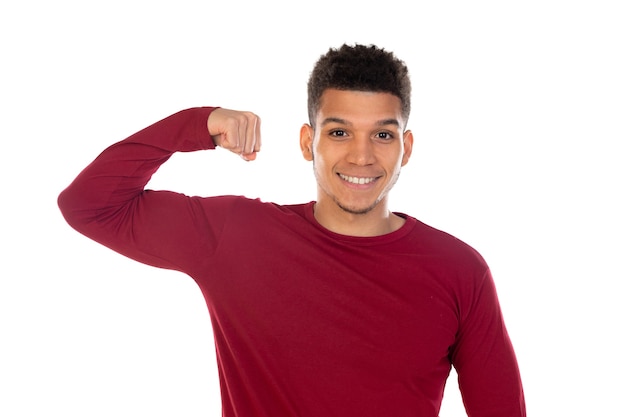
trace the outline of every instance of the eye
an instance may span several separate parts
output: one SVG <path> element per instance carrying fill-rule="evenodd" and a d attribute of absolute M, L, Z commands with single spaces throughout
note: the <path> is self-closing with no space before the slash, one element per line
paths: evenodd
<path fill-rule="evenodd" d="M 340 138 L 344 137 L 347 135 L 345 131 L 340 129 L 336 129 L 329 132 L 329 134 L 331 137 L 335 137 Z"/>
<path fill-rule="evenodd" d="M 386 131 L 382 131 L 375 134 L 376 139 L 380 139 L 386 141 L 392 140 L 395 137 L 389 132 Z"/>

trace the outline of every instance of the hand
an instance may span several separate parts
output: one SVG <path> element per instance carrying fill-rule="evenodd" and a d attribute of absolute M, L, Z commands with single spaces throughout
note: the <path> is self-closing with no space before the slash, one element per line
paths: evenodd
<path fill-rule="evenodd" d="M 209 116 L 207 122 L 208 130 L 216 145 L 228 150 L 241 156 L 243 159 L 248 161 L 256 159 L 256 154 L 260 151 L 261 143 L 260 126 L 261 122 L 259 117 L 255 113 L 244 111 L 238 111 L 219 108 L 213 111 Z"/>

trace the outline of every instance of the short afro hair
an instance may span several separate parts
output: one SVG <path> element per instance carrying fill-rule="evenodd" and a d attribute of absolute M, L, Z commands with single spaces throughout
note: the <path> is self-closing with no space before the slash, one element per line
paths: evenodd
<path fill-rule="evenodd" d="M 392 53 L 373 45 L 366 46 L 358 44 L 351 46 L 345 44 L 338 48 L 330 48 L 328 52 L 320 57 L 312 70 L 308 83 L 308 109 L 309 123 L 313 126 L 320 104 L 321 96 L 326 89 L 333 89 L 391 93 L 401 99 L 402 115 L 406 123 L 410 114 L 411 100 L 411 85 L 407 66 Z"/>

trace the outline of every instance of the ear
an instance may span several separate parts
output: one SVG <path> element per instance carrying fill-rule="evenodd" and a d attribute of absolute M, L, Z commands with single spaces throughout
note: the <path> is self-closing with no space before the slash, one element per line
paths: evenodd
<path fill-rule="evenodd" d="M 414 140 L 412 132 L 408 130 L 404 132 L 403 137 L 403 146 L 404 150 L 402 158 L 402 162 L 401 166 L 403 166 L 407 164 L 409 160 L 412 153 L 413 143 Z"/>
<path fill-rule="evenodd" d="M 302 154 L 305 160 L 309 161 L 313 161 L 313 152 L 312 150 L 314 133 L 313 128 L 308 124 L 304 124 L 300 130 L 300 145 Z"/>

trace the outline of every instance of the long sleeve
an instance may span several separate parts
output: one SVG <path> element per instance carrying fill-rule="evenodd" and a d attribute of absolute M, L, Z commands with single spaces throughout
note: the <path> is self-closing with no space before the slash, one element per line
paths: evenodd
<path fill-rule="evenodd" d="M 94 240 L 140 262 L 160 267 L 182 270 L 186 268 L 186 258 L 194 255 L 194 251 L 207 250 L 199 247 L 214 235 L 203 220 L 204 216 L 199 203 L 192 198 L 170 191 L 150 191 L 144 189 L 154 172 L 176 152 L 186 152 L 215 148 L 207 128 L 207 119 L 213 108 L 203 107 L 183 110 L 160 121 L 107 148 L 90 164 L 79 175 L 59 196 L 58 205 L 67 222 L 76 230 Z"/>
<path fill-rule="evenodd" d="M 505 325 L 491 273 L 487 270 L 482 280 L 477 280 L 468 292 L 470 301 L 461 311 L 461 326 L 451 358 L 458 374 L 460 391 L 469 417 L 522 417 L 526 415 L 523 389 L 515 354 Z"/>

